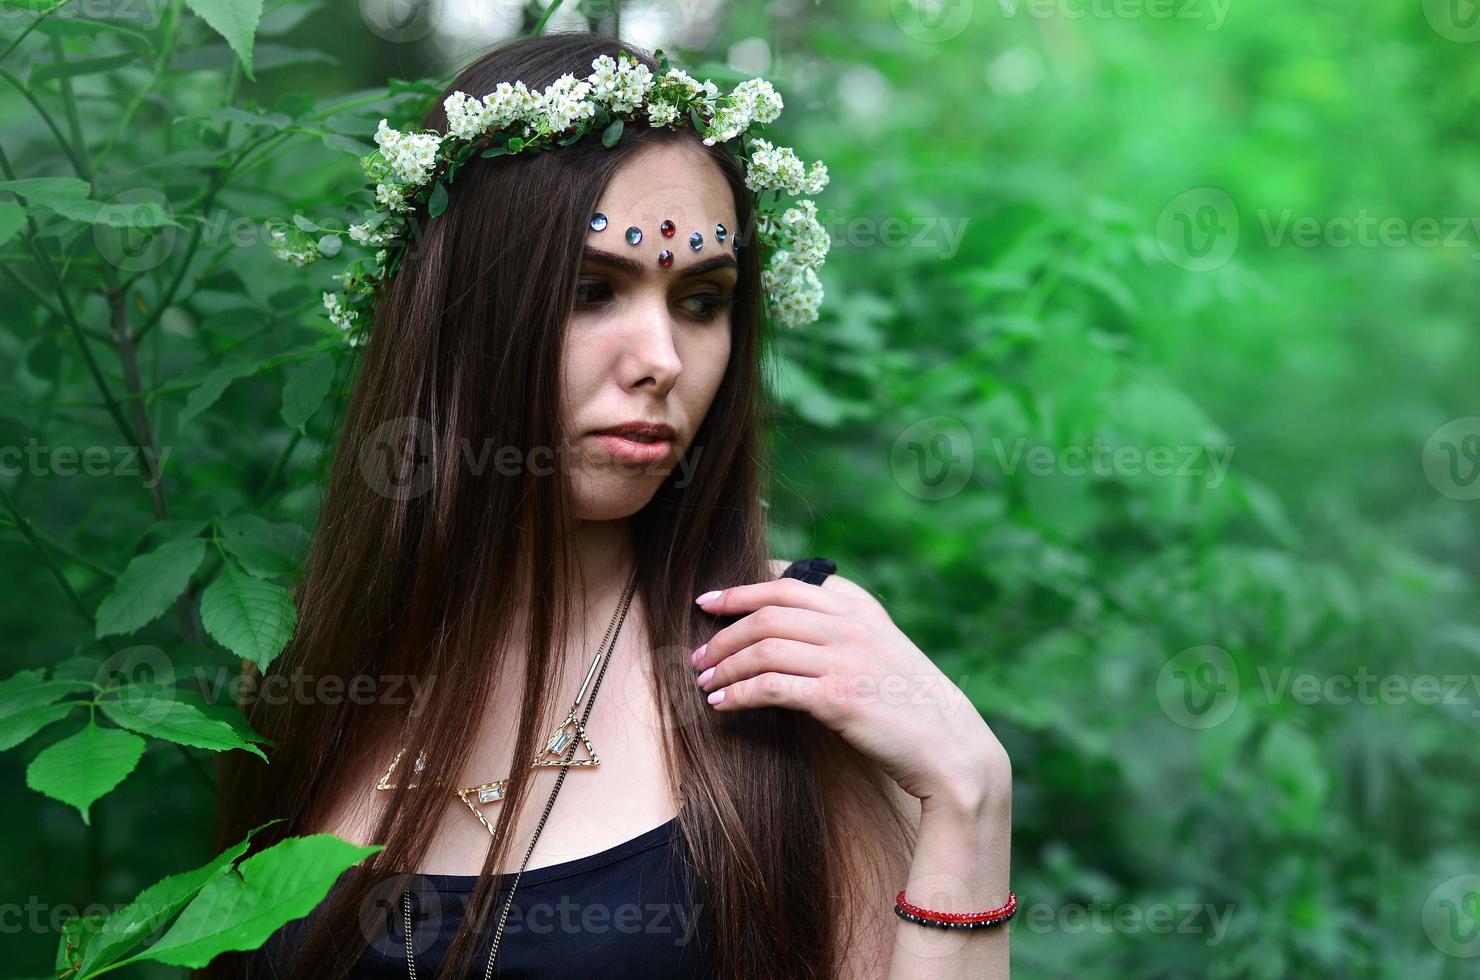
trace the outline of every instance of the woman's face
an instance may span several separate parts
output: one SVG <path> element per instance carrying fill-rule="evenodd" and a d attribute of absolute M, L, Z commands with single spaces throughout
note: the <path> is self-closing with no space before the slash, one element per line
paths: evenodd
<path fill-rule="evenodd" d="M 603 231 L 588 230 L 573 312 L 564 338 L 562 396 L 576 516 L 587 521 L 625 518 L 641 509 L 675 467 L 681 480 L 689 477 L 703 450 L 699 446 L 678 466 L 709 408 L 724 375 L 731 347 L 731 307 L 739 269 L 732 248 L 736 217 L 730 188 L 716 164 L 701 149 L 687 143 L 649 145 L 624 164 L 610 182 L 595 209 L 608 220 Z M 597 433 L 630 422 L 656 423 L 671 428 L 670 437 L 647 445 L 622 436 Z M 639 244 L 629 244 L 627 233 L 633 226 L 642 232 Z M 701 249 L 692 249 L 689 236 L 697 231 L 702 237 Z M 671 253 L 671 265 L 663 268 L 659 256 L 664 249 Z M 716 238 L 716 224 L 727 229 L 723 243 Z M 672 222 L 672 237 L 663 235 L 663 222 Z"/>

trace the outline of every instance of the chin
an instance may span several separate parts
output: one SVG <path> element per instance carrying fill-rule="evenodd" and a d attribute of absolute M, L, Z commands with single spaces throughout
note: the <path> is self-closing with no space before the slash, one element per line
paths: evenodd
<path fill-rule="evenodd" d="M 648 504 L 669 473 L 656 466 L 648 468 L 650 472 L 624 473 L 602 472 L 582 472 L 574 479 L 571 493 L 574 515 L 578 520 L 593 521 L 619 520 L 633 516 Z"/>

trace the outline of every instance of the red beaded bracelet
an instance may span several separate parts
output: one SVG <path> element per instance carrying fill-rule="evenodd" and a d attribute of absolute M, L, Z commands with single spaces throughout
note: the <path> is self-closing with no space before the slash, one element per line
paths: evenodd
<path fill-rule="evenodd" d="M 900 918 L 923 925 L 944 928 L 980 928 L 998 924 L 1011 918 L 1017 910 L 1016 894 L 1010 891 L 1006 903 L 998 908 L 976 913 L 951 913 L 934 911 L 909 903 L 905 898 L 905 891 L 901 890 L 897 896 L 894 911 Z"/>

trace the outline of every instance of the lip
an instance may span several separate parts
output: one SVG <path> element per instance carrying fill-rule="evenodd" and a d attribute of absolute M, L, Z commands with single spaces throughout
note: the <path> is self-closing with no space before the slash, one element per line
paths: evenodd
<path fill-rule="evenodd" d="M 671 439 L 660 439 L 650 442 L 640 442 L 621 434 L 606 432 L 600 432 L 591 434 L 597 443 L 610 455 L 621 461 L 637 464 L 647 464 L 659 462 L 668 456 L 672 449 L 673 443 Z"/>
<path fill-rule="evenodd" d="M 639 420 L 632 420 L 614 426 L 594 431 L 595 435 L 637 436 L 647 438 L 670 441 L 674 440 L 675 432 L 672 427 L 664 423 Z"/>

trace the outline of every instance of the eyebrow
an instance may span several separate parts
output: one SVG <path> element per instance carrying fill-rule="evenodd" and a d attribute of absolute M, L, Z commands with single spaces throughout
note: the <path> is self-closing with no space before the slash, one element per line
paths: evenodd
<path fill-rule="evenodd" d="M 612 268 L 635 278 L 643 276 L 649 268 L 647 264 L 628 257 L 586 246 L 583 255 L 584 261 Z M 680 279 L 696 277 L 718 269 L 727 268 L 734 269 L 738 274 L 738 262 L 731 254 L 720 254 L 685 267 L 676 274 Z"/>

